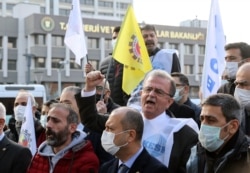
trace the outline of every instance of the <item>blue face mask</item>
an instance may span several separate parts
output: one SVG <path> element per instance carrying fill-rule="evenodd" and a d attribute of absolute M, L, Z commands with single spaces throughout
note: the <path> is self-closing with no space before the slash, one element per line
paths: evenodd
<path fill-rule="evenodd" d="M 218 127 L 212 126 L 201 124 L 201 126 L 199 134 L 199 140 L 201 144 L 204 148 L 210 152 L 213 152 L 219 149 L 228 137 L 230 135 L 227 135 L 224 139 L 220 139 L 220 135 L 221 129 L 222 129 L 228 125 L 228 123 L 222 127 Z"/>
<path fill-rule="evenodd" d="M 175 94 L 173 98 L 176 102 L 179 102 L 182 98 L 183 96 L 180 92 L 182 91 L 184 87 L 177 89 L 176 90 Z"/>

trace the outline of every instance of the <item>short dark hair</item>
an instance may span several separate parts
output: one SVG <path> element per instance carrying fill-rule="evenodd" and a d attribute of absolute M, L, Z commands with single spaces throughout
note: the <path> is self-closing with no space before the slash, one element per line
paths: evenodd
<path fill-rule="evenodd" d="M 145 82 L 149 77 L 158 77 L 169 80 L 170 82 L 170 86 L 171 84 L 169 94 L 172 98 L 174 96 L 176 91 L 176 87 L 175 83 L 173 79 L 169 73 L 163 70 L 159 69 L 155 69 L 151 71 L 146 75 L 146 76 L 143 81 L 143 86 Z"/>
<path fill-rule="evenodd" d="M 178 77 L 182 85 L 183 84 L 189 86 L 189 81 L 186 75 L 183 74 L 178 72 L 175 72 L 171 73 L 171 76 L 174 77 Z"/>
<path fill-rule="evenodd" d="M 51 99 L 43 103 L 44 106 L 50 107 L 52 104 L 57 103 L 60 101 L 53 99 Z"/>
<path fill-rule="evenodd" d="M 113 30 L 113 33 L 119 33 L 120 31 L 120 26 L 116 26 Z"/>
<path fill-rule="evenodd" d="M 136 131 L 136 140 L 141 140 L 142 138 L 144 125 L 141 113 L 137 110 L 133 108 L 125 107 L 129 110 L 125 113 L 125 115 L 121 121 L 121 124 L 124 131 L 126 130 L 133 129 Z"/>
<path fill-rule="evenodd" d="M 202 107 L 208 105 L 213 106 L 217 106 L 221 107 L 221 110 L 223 114 L 226 119 L 227 123 L 228 122 L 231 120 L 235 119 L 239 120 L 240 123 L 241 121 L 241 111 L 240 106 L 237 100 L 232 96 L 228 94 L 220 93 L 209 96 L 201 105 Z"/>
<path fill-rule="evenodd" d="M 67 117 L 67 122 L 68 124 L 73 123 L 79 124 L 78 123 L 78 115 L 69 105 L 62 103 L 55 103 L 51 105 L 51 109 L 56 108 L 61 108 L 67 110 L 69 113 Z"/>
<path fill-rule="evenodd" d="M 224 48 L 226 51 L 232 49 L 240 49 L 241 54 L 242 58 L 243 59 L 250 58 L 250 45 L 246 44 L 248 43 L 242 42 L 237 42 L 233 43 L 230 43 L 226 45 L 225 46 Z"/>
<path fill-rule="evenodd" d="M 154 25 L 151 25 L 147 24 L 141 27 L 141 31 L 145 30 L 148 31 L 154 31 L 155 34 L 156 32 L 156 30 Z"/>

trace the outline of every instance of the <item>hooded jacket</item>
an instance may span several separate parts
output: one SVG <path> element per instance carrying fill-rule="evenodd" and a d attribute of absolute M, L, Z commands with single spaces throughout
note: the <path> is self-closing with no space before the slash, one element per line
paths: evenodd
<path fill-rule="evenodd" d="M 73 136 L 72 142 L 62 150 L 55 154 L 53 151 L 51 146 L 47 144 L 47 141 L 44 142 L 39 146 L 38 151 L 35 155 L 27 172 L 28 173 L 63 173 L 61 172 L 70 173 L 79 173 L 77 172 L 86 173 L 97 173 L 99 168 L 99 162 L 97 157 L 94 152 L 92 145 L 89 141 L 85 140 L 86 134 L 78 130 Z"/>

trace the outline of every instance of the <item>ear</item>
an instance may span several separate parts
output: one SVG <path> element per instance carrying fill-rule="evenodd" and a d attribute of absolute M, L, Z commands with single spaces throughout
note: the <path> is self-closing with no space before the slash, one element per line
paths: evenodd
<path fill-rule="evenodd" d="M 238 120 L 236 119 L 233 120 L 232 119 L 229 125 L 229 133 L 232 135 L 236 133 L 239 127 L 239 123 L 240 124 Z"/>
<path fill-rule="evenodd" d="M 75 132 L 77 128 L 77 124 L 75 123 L 71 123 L 69 126 L 69 130 L 71 134 Z"/>
<path fill-rule="evenodd" d="M 36 106 L 32 106 L 32 112 L 34 116 L 37 109 Z"/>
<path fill-rule="evenodd" d="M 133 129 L 132 129 L 128 132 L 129 136 L 128 139 L 128 143 L 135 141 L 136 137 L 136 131 Z"/>

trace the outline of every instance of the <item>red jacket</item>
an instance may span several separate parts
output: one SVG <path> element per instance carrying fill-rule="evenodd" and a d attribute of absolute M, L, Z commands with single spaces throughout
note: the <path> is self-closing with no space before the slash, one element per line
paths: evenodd
<path fill-rule="evenodd" d="M 99 169 L 99 162 L 97 157 L 94 152 L 92 145 L 89 141 L 84 141 L 84 142 L 77 145 L 72 148 L 59 160 L 55 166 L 53 173 L 64 173 L 62 172 L 69 173 L 97 173 Z M 28 173 L 49 173 L 49 157 L 41 156 L 40 154 L 36 153 L 27 172 Z"/>

